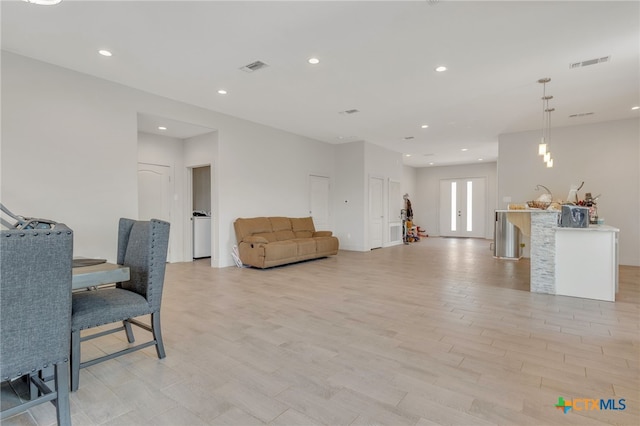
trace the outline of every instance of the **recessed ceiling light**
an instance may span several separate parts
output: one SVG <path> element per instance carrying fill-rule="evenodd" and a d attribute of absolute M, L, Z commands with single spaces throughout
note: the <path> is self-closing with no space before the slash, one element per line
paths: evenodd
<path fill-rule="evenodd" d="M 630 109 L 635 110 L 636 110 L 640 109 L 640 106 L 635 106 Z"/>
<path fill-rule="evenodd" d="M 413 155 L 411 154 L 405 154 L 405 157 L 410 157 Z"/>
<path fill-rule="evenodd" d="M 219 89 L 217 92 L 218 94 L 225 95 L 228 93 L 227 91 L 223 89 Z"/>
<path fill-rule="evenodd" d="M 445 66 L 439 66 L 435 68 L 435 71 L 438 72 L 443 72 L 447 70 L 447 67 Z"/>
<path fill-rule="evenodd" d="M 158 129 L 161 130 L 167 130 L 167 127 L 161 126 L 159 126 Z"/>
<path fill-rule="evenodd" d="M 434 162 L 430 162 L 429 165 L 434 165 L 435 163 Z"/>
<path fill-rule="evenodd" d="M 429 127 L 427 124 L 424 124 L 420 126 L 422 127 L 420 128 L 425 129 Z"/>
<path fill-rule="evenodd" d="M 34 4 L 38 5 L 49 6 L 58 4 L 63 0 L 23 0 L 23 1 Z"/>
<path fill-rule="evenodd" d="M 308 59 L 308 63 L 312 64 L 314 65 L 319 63 L 321 61 L 317 58 L 313 57 Z"/>
<path fill-rule="evenodd" d="M 106 57 L 111 57 L 113 53 L 107 50 L 103 49 L 98 51 L 99 54 Z"/>
<path fill-rule="evenodd" d="M 478 161 L 483 161 L 483 158 L 479 158 Z"/>
<path fill-rule="evenodd" d="M 460 150 L 464 152 L 468 151 L 468 148 L 463 148 Z"/>

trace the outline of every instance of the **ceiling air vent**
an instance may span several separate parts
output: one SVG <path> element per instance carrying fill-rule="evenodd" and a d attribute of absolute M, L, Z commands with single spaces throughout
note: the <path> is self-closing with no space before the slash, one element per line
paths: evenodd
<path fill-rule="evenodd" d="M 269 65 L 261 61 L 256 61 L 251 63 L 240 68 L 239 69 L 245 72 L 250 73 L 259 70 L 268 66 Z"/>
<path fill-rule="evenodd" d="M 578 113 L 569 115 L 569 118 L 574 118 L 587 116 L 594 115 L 594 112 L 586 112 L 582 113 Z"/>
<path fill-rule="evenodd" d="M 582 67 L 603 63 L 610 61 L 611 56 L 607 56 L 605 57 L 601 57 L 587 60 L 579 62 L 572 63 L 569 65 L 570 69 L 580 68 Z"/>
<path fill-rule="evenodd" d="M 360 111 L 356 109 L 350 109 L 348 110 L 347 110 L 339 112 L 341 114 L 345 114 L 347 115 L 357 113 Z"/>
<path fill-rule="evenodd" d="M 410 140 L 414 139 L 414 136 L 407 136 L 402 139 L 406 140 Z"/>

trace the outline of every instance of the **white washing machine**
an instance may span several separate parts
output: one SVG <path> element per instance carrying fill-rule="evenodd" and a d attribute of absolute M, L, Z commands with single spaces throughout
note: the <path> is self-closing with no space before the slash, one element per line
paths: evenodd
<path fill-rule="evenodd" d="M 193 232 L 193 259 L 211 257 L 211 216 L 192 216 Z"/>

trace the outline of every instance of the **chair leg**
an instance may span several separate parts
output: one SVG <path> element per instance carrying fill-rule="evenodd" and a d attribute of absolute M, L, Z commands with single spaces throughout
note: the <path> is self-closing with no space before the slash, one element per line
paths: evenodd
<path fill-rule="evenodd" d="M 80 359 L 81 351 L 80 342 L 81 338 L 80 334 L 80 330 L 71 332 L 71 342 L 70 365 L 70 371 L 71 391 L 74 392 L 78 390 L 79 385 L 80 363 Z"/>
<path fill-rule="evenodd" d="M 127 339 L 129 343 L 133 343 L 135 342 L 135 338 L 133 332 L 130 322 L 128 320 L 124 320 L 123 322 L 123 326 L 125 330 L 126 336 L 127 334 Z"/>
<path fill-rule="evenodd" d="M 59 426 L 70 426 L 71 424 L 70 408 L 69 389 L 68 367 L 66 363 L 59 363 L 55 365 L 55 386 L 57 395 L 56 406 L 57 422 Z"/>
<path fill-rule="evenodd" d="M 152 331 L 153 337 L 156 342 L 156 348 L 157 354 L 159 359 L 165 358 L 166 356 L 164 347 L 162 339 L 160 319 L 160 312 L 156 312 L 151 314 L 151 321 Z"/>
<path fill-rule="evenodd" d="M 30 373 L 27 377 L 28 385 L 29 383 L 30 393 L 30 400 L 34 400 L 40 396 L 40 394 L 39 390 L 36 385 L 35 385 L 31 379 L 32 376 L 38 375 L 41 373 L 39 372 L 33 372 L 35 373 Z"/>

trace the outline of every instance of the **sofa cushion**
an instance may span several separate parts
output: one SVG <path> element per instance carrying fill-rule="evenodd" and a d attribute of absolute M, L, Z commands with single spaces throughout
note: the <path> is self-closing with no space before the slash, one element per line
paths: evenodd
<path fill-rule="evenodd" d="M 277 241 L 281 241 L 294 239 L 296 237 L 293 231 L 289 230 L 280 230 L 282 231 L 278 231 L 274 232 L 274 233 L 276 237 Z"/>
<path fill-rule="evenodd" d="M 334 237 L 314 237 L 316 244 L 317 253 L 322 254 L 336 254 L 338 250 L 339 244 L 338 239 Z"/>
<path fill-rule="evenodd" d="M 292 230 L 295 232 L 302 231 L 307 231 L 314 232 L 315 229 L 312 217 L 307 217 L 303 218 L 290 218 L 292 226 Z"/>
<path fill-rule="evenodd" d="M 268 243 L 270 241 L 265 238 L 261 236 L 248 236 L 243 239 L 244 242 L 252 244 L 264 243 Z"/>
<path fill-rule="evenodd" d="M 269 220 L 271 223 L 271 227 L 273 232 L 284 231 L 291 231 L 292 227 L 290 219 L 287 217 L 270 217 Z"/>
<path fill-rule="evenodd" d="M 297 246 L 296 242 L 292 241 L 279 241 L 270 243 L 264 246 L 265 252 L 265 261 L 271 261 L 283 259 L 295 259 L 297 256 Z"/>
<path fill-rule="evenodd" d="M 308 238 L 312 237 L 315 230 L 312 217 L 306 217 L 304 218 L 291 218 L 292 229 L 294 232 L 297 238 Z"/>
<path fill-rule="evenodd" d="M 278 241 L 275 233 L 271 232 L 268 232 L 264 233 L 257 233 L 252 235 L 255 237 L 261 237 L 267 240 L 269 243 Z"/>
<path fill-rule="evenodd" d="M 256 234 L 268 233 L 272 232 L 271 223 L 267 217 L 258 217 L 254 218 L 238 218 L 234 223 L 234 228 L 239 243 L 244 237 Z"/>
<path fill-rule="evenodd" d="M 293 241 L 298 245 L 297 252 L 298 256 L 305 256 L 317 253 L 316 252 L 316 241 L 312 238 L 297 238 Z"/>

